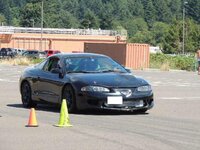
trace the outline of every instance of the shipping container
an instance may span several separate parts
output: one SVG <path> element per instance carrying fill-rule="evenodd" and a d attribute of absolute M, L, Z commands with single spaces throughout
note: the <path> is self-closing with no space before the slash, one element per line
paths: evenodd
<path fill-rule="evenodd" d="M 108 56 L 112 58 L 119 63 L 128 68 L 134 69 L 138 69 L 149 68 L 149 61 L 150 55 L 149 50 L 149 46 L 148 44 L 126 43 L 85 43 L 84 46 L 84 52 L 93 53 L 103 54 Z"/>

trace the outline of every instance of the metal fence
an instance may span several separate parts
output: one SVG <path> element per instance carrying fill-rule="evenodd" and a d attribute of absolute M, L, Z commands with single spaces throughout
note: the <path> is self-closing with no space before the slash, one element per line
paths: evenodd
<path fill-rule="evenodd" d="M 41 33 L 41 32 L 43 29 L 43 33 L 46 34 L 60 34 L 77 35 L 93 35 L 116 36 L 127 36 L 127 31 L 125 30 L 119 30 L 121 31 L 114 30 L 110 30 L 92 29 L 68 29 L 50 28 L 44 28 L 41 30 L 41 28 L 30 28 L 20 27 L 4 26 L 0 26 L 0 34 L 5 34 L 22 33 Z"/>

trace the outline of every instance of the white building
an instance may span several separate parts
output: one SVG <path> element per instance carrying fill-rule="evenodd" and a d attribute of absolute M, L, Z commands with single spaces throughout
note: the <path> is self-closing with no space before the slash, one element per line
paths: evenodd
<path fill-rule="evenodd" d="M 157 47 L 150 46 L 150 53 L 162 53 L 162 52 L 159 46 L 155 46 Z"/>

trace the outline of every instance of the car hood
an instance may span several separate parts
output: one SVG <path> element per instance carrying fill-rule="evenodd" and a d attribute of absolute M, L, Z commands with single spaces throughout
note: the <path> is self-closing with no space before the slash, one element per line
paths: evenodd
<path fill-rule="evenodd" d="M 71 73 L 70 78 L 73 83 L 81 83 L 84 85 L 96 85 L 108 87 L 138 87 L 144 85 L 148 85 L 148 82 L 141 78 L 138 78 L 132 75 L 133 74 L 123 73 L 91 73 L 93 74 L 88 73 L 84 74 L 80 73 L 82 74 L 72 74 Z"/>

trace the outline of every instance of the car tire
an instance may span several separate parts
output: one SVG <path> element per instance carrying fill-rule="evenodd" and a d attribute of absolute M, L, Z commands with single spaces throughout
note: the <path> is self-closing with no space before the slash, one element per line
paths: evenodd
<path fill-rule="evenodd" d="M 21 88 L 21 97 L 22 103 L 25 108 L 36 107 L 37 104 L 33 102 L 32 98 L 31 97 L 32 93 L 31 92 L 31 88 L 28 82 L 27 83 L 26 81 L 22 83 Z"/>
<path fill-rule="evenodd" d="M 63 92 L 62 99 L 66 99 L 68 109 L 69 113 L 75 113 L 77 110 L 76 103 L 76 99 L 74 91 L 75 90 L 71 87 L 73 86 L 67 85 L 66 85 L 63 90 Z"/>

